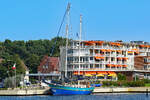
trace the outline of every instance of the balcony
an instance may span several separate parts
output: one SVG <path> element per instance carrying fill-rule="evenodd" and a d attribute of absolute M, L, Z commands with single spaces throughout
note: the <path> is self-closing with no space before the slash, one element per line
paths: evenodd
<path fill-rule="evenodd" d="M 78 70 L 83 71 L 135 71 L 133 69 L 123 68 L 79 68 L 81 69 L 77 68 L 68 68 L 68 71 L 80 71 Z"/>

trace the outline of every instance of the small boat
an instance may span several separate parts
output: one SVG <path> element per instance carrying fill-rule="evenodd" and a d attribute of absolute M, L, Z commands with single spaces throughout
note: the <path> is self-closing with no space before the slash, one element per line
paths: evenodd
<path fill-rule="evenodd" d="M 72 86 L 68 86 L 56 84 L 49 84 L 50 89 L 51 87 L 50 91 L 52 94 L 53 95 L 87 95 L 91 94 L 94 89 L 94 87 L 84 87 L 80 86 L 82 87 L 77 86 L 73 86 L 72 84 Z"/>

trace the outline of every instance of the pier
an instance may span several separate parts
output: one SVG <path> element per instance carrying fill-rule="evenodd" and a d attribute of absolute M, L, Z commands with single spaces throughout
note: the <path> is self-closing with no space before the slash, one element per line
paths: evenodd
<path fill-rule="evenodd" d="M 148 93 L 146 94 L 150 93 L 150 87 L 96 87 L 93 92 L 94 94 L 99 93 Z M 22 96 L 37 95 L 50 95 L 50 94 L 48 86 L 47 88 L 35 89 L 14 89 L 4 90 L 0 90 L 0 95 L 3 96 Z"/>
<path fill-rule="evenodd" d="M 0 96 L 23 96 L 36 95 L 47 95 L 51 92 L 49 92 L 49 88 L 42 88 L 40 89 L 14 89 L 4 90 L 0 90 Z"/>
<path fill-rule="evenodd" d="M 98 87 L 94 89 L 93 93 L 149 93 L 150 91 L 150 87 L 105 87 L 107 88 L 103 87 Z"/>

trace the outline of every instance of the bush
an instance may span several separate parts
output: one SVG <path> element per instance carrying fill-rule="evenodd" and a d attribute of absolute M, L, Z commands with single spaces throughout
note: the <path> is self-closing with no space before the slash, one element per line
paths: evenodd
<path fill-rule="evenodd" d="M 144 81 L 139 81 L 141 80 L 137 81 L 130 81 L 132 82 L 126 81 L 103 81 L 103 87 L 108 87 L 113 86 L 117 87 L 118 86 L 131 87 L 138 87 L 145 86 L 145 85 Z"/>
<path fill-rule="evenodd" d="M 126 76 L 120 73 L 118 75 L 118 79 L 119 81 L 126 80 Z"/>
<path fill-rule="evenodd" d="M 144 83 L 150 83 L 150 80 L 148 79 L 143 79 Z"/>

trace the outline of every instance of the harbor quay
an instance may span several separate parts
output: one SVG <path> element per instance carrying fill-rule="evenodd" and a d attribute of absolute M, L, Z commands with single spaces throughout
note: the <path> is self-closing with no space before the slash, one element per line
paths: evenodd
<path fill-rule="evenodd" d="M 96 87 L 93 92 L 94 93 L 146 93 L 150 92 L 150 87 Z"/>
<path fill-rule="evenodd" d="M 150 87 L 96 87 L 93 92 L 93 94 L 100 93 L 150 93 Z M 50 95 L 50 93 L 49 88 L 44 88 L 46 89 L 21 89 L 5 90 L 0 90 L 0 96 L 23 96 L 38 95 Z"/>
<path fill-rule="evenodd" d="M 3 96 L 24 96 L 37 95 L 48 95 L 49 93 L 49 88 L 47 87 L 48 88 L 43 88 L 39 89 L 41 88 L 33 89 L 12 89 L 4 90 L 0 90 L 0 95 Z"/>

